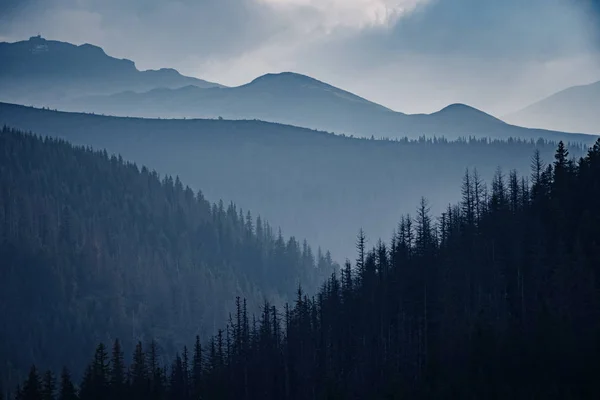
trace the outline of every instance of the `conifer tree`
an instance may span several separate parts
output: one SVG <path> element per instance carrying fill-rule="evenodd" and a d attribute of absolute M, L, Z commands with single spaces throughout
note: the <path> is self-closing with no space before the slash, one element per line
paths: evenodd
<path fill-rule="evenodd" d="M 24 383 L 21 393 L 21 400 L 40 400 L 42 393 L 42 384 L 37 368 L 34 366 L 32 366 L 27 379 Z"/>
<path fill-rule="evenodd" d="M 56 392 L 56 380 L 52 372 L 53 371 L 47 371 L 44 375 L 43 380 L 42 387 L 41 400 L 55 400 Z"/>
<path fill-rule="evenodd" d="M 113 346 L 110 367 L 110 376 L 111 398 L 116 399 L 122 399 L 126 394 L 125 386 L 126 380 L 126 368 L 124 362 L 124 357 L 119 340 L 115 339 Z"/>
<path fill-rule="evenodd" d="M 194 348 L 192 364 L 192 386 L 193 388 L 192 393 L 194 399 L 199 399 L 201 395 L 202 389 L 202 377 L 203 373 L 202 352 L 202 348 L 199 334 L 196 337 Z M 239 296 L 237 302 L 239 306 Z"/>
<path fill-rule="evenodd" d="M 93 385 L 95 398 L 100 399 L 107 399 L 110 395 L 109 391 L 110 387 L 110 370 L 109 357 L 105 345 L 101 342 L 97 347 L 94 358 L 92 370 L 93 374 Z"/>
<path fill-rule="evenodd" d="M 152 340 L 150 344 L 150 348 L 147 354 L 147 362 L 149 378 L 150 394 L 150 398 L 154 400 L 161 400 L 164 398 L 166 390 L 166 385 L 165 381 L 166 377 L 164 372 L 160 365 L 159 358 L 159 353 L 156 341 Z"/>
<path fill-rule="evenodd" d="M 130 367 L 130 383 L 132 398 L 141 400 L 147 398 L 148 394 L 148 371 L 146 363 L 146 357 L 143 350 L 142 343 L 139 341 L 135 348 L 133 356 L 133 361 Z"/>
<path fill-rule="evenodd" d="M 62 371 L 61 375 L 59 393 L 58 400 L 77 400 L 77 395 L 76 390 L 71 378 L 71 375 L 68 369 L 65 367 Z"/>

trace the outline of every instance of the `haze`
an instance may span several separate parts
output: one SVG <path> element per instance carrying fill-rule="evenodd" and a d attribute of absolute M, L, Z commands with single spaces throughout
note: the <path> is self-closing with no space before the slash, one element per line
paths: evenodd
<path fill-rule="evenodd" d="M 4 0 L 0 6 L 0 41 L 22 41 L 38 31 L 45 37 L 79 44 L 88 42 L 103 47 L 109 55 L 134 60 L 139 69 L 172 67 L 185 74 L 231 86 L 245 83 L 264 73 L 287 71 L 303 73 L 345 89 L 396 110 L 408 113 L 432 112 L 452 103 L 465 103 L 499 116 L 515 111 L 567 87 L 600 80 L 598 0 L 530 0 L 483 1 L 475 0 L 205 0 L 201 1 L 31 0 Z"/>

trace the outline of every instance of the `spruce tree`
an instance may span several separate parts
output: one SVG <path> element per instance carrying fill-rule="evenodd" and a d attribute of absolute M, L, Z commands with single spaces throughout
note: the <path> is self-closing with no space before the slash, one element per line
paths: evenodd
<path fill-rule="evenodd" d="M 143 350 L 142 343 L 138 342 L 135 348 L 133 356 L 133 361 L 130 367 L 130 380 L 131 398 L 141 400 L 146 399 L 148 392 L 148 371 L 146 363 L 146 357 Z"/>
<path fill-rule="evenodd" d="M 124 357 L 119 340 L 117 338 L 114 342 L 112 350 L 110 366 L 110 376 L 111 398 L 115 399 L 121 399 L 125 397 L 126 393 L 125 389 L 126 373 L 126 368 L 124 362 Z"/>
<path fill-rule="evenodd" d="M 56 379 L 51 371 L 47 371 L 44 375 L 43 379 L 42 390 L 42 397 L 41 395 L 42 400 L 55 400 L 56 392 Z"/>
<path fill-rule="evenodd" d="M 94 375 L 93 364 L 89 364 L 84 371 L 82 380 L 79 389 L 79 400 L 94 400 L 98 399 L 95 384 Z"/>
<path fill-rule="evenodd" d="M 77 400 L 77 395 L 75 387 L 72 381 L 71 376 L 69 370 L 65 367 L 62 371 L 61 375 L 59 393 L 58 400 Z"/>
<path fill-rule="evenodd" d="M 164 372 L 160 365 L 160 358 L 158 348 L 156 341 L 152 340 L 150 344 L 150 348 L 147 354 L 147 361 L 150 384 L 150 395 L 152 400 L 160 400 L 164 398 L 166 388 Z"/>
<path fill-rule="evenodd" d="M 102 342 L 97 347 L 94 358 L 93 367 L 92 365 L 93 381 L 94 395 L 96 399 L 108 399 L 110 395 L 109 388 L 110 390 L 110 369 L 109 358 L 106 347 Z"/>
<path fill-rule="evenodd" d="M 194 348 L 192 366 L 192 391 L 193 399 L 199 399 L 201 394 L 202 388 L 202 376 L 203 372 L 202 357 L 202 349 L 199 334 L 196 337 Z M 239 310 L 239 296 L 237 302 Z M 238 320 L 238 324 L 240 323 Z"/>
<path fill-rule="evenodd" d="M 32 366 L 29 373 L 27 380 L 24 382 L 21 396 L 22 400 L 40 400 L 42 395 L 42 382 L 39 375 L 37 368 L 34 366 Z"/>

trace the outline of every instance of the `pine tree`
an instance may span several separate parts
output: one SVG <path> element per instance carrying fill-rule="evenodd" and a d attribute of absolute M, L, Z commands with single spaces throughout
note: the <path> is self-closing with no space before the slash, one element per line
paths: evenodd
<path fill-rule="evenodd" d="M 94 378 L 93 365 L 89 364 L 86 368 L 83 375 L 82 381 L 80 386 L 79 395 L 80 400 L 97 400 L 96 394 Z"/>
<path fill-rule="evenodd" d="M 554 164 L 555 174 L 558 169 L 558 171 L 566 169 L 566 168 L 568 164 L 568 157 L 569 153 L 564 144 L 563 141 L 560 141 L 557 150 L 555 154 L 555 160 Z"/>
<path fill-rule="evenodd" d="M 468 169 L 467 169 L 463 178 L 463 182 L 461 191 L 462 193 L 462 213 L 465 219 L 465 222 L 468 227 L 471 227 L 475 225 L 475 217 L 476 213 L 475 206 L 475 189 Z"/>
<path fill-rule="evenodd" d="M 92 365 L 93 381 L 94 395 L 96 399 L 108 399 L 110 395 L 109 391 L 110 387 L 110 372 L 109 357 L 104 344 L 100 343 L 97 347 L 94 358 L 93 367 Z"/>
<path fill-rule="evenodd" d="M 122 399 L 126 394 L 125 388 L 126 372 L 126 368 L 124 362 L 124 357 L 119 340 L 115 339 L 113 346 L 110 367 L 110 375 L 111 397 L 113 399 Z"/>
<path fill-rule="evenodd" d="M 571 167 L 568 157 L 569 153 L 565 146 L 562 140 L 559 144 L 555 154 L 555 160 L 553 164 L 554 168 L 554 177 L 555 196 L 564 199 L 568 198 L 568 192 L 569 188 L 567 182 L 567 174 L 569 174 Z"/>
<path fill-rule="evenodd" d="M 185 375 L 182 358 L 177 354 L 174 362 L 171 368 L 171 375 L 169 389 L 170 387 L 170 399 L 175 400 L 185 399 L 186 395 L 187 389 L 185 385 Z"/>
<path fill-rule="evenodd" d="M 152 400 L 163 400 L 166 391 L 165 374 L 159 363 L 159 354 L 156 341 L 152 340 L 150 344 L 150 348 L 147 354 L 148 358 L 147 362 L 150 385 L 150 395 Z"/>
<path fill-rule="evenodd" d="M 430 214 L 430 209 L 428 201 L 422 196 L 417 212 L 417 215 L 415 220 L 416 226 L 415 246 L 418 254 L 422 256 L 428 253 L 431 249 L 431 247 L 434 243 L 432 222 Z"/>
<path fill-rule="evenodd" d="M 60 385 L 59 392 L 58 400 L 77 400 L 77 395 L 74 384 L 73 384 L 69 370 L 67 368 L 63 368 L 61 375 Z"/>
<path fill-rule="evenodd" d="M 189 377 L 190 373 L 189 362 L 189 355 L 187 347 L 185 345 L 182 354 L 182 364 L 183 386 L 183 393 L 182 400 L 186 400 L 189 396 Z"/>
<path fill-rule="evenodd" d="M 42 383 L 36 367 L 32 366 L 29 373 L 28 377 L 23 386 L 21 396 L 21 400 L 40 400 L 42 393 Z"/>
<path fill-rule="evenodd" d="M 202 349 L 199 335 L 197 335 L 194 347 L 192 366 L 192 375 L 193 399 L 199 399 L 201 395 L 202 391 L 202 376 L 203 372 L 202 363 Z M 238 306 L 239 304 L 239 296 L 238 298 Z"/>
<path fill-rule="evenodd" d="M 544 164 L 541 158 L 539 149 L 535 149 L 534 154 L 531 159 L 531 165 L 530 163 L 531 173 L 531 180 L 534 187 L 540 184 L 541 179 L 544 168 Z"/>
<path fill-rule="evenodd" d="M 146 363 L 146 357 L 143 350 L 142 343 L 138 342 L 135 348 L 133 356 L 133 361 L 130 368 L 130 381 L 132 398 L 142 400 L 147 398 L 148 394 L 148 371 Z"/>
<path fill-rule="evenodd" d="M 358 273 L 360 279 L 364 274 L 365 261 L 366 247 L 366 237 L 364 232 L 362 228 L 358 232 L 356 247 L 358 252 L 358 257 L 356 262 L 356 266 Z"/>
<path fill-rule="evenodd" d="M 56 390 L 56 379 L 51 371 L 48 371 L 44 374 L 42 391 L 41 396 L 42 400 L 55 400 Z"/>

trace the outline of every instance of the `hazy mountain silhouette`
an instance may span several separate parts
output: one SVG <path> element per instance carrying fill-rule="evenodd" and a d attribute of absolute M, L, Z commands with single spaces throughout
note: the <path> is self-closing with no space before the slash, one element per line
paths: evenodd
<path fill-rule="evenodd" d="M 554 129 L 571 132 L 600 133 L 600 113 L 598 112 L 600 103 L 600 81 L 592 84 L 571 87 L 533 104 L 519 111 L 505 117 L 505 121 L 521 125 L 539 128 Z"/>
<path fill-rule="evenodd" d="M 431 201 L 432 212 L 442 212 L 449 202 L 459 199 L 461 181 L 466 168 L 478 168 L 481 177 L 489 181 L 499 165 L 507 173 L 512 167 L 527 175 L 531 155 L 537 145 L 546 161 L 552 160 L 555 144 L 514 141 L 450 141 L 444 140 L 395 141 L 356 139 L 292 126 L 256 121 L 204 120 L 166 120 L 107 117 L 87 114 L 56 112 L 0 103 L 0 123 L 24 130 L 66 139 L 74 143 L 121 154 L 124 158 L 155 169 L 159 172 L 177 175 L 195 189 L 202 189 L 207 198 L 236 202 L 268 219 L 272 224 L 330 250 L 337 261 L 354 255 L 353 243 L 358 228 L 362 226 L 371 238 L 387 237 L 403 214 L 412 211 L 423 194 Z M 464 106 L 453 106 L 430 117 L 446 123 L 455 115 L 464 114 L 490 118 Z M 571 155 L 578 156 L 577 147 L 571 145 Z M 587 136 L 590 145 L 596 137 Z"/>
<path fill-rule="evenodd" d="M 53 105 L 59 100 L 73 96 L 96 94 L 108 94 L 128 90 L 145 91 L 160 87 L 175 88 L 191 85 L 202 87 L 217 87 L 222 85 L 182 75 L 174 69 L 167 69 L 140 71 L 131 60 L 119 59 L 109 56 L 99 47 L 87 43 L 79 46 L 68 43 L 50 40 L 35 36 L 26 41 L 12 43 L 0 42 L 0 97 L 4 100 L 28 104 Z"/>
<path fill-rule="evenodd" d="M 119 116 L 184 118 L 199 118 L 256 119 L 360 136 L 395 137 L 443 136 L 449 138 L 470 136 L 500 138 L 516 137 L 528 139 L 542 137 L 549 139 L 578 140 L 573 136 L 559 132 L 528 129 L 508 124 L 488 114 L 466 105 L 454 104 L 432 114 L 420 114 L 410 115 L 394 111 L 348 92 L 307 76 L 287 72 L 264 75 L 247 84 L 237 87 L 204 89 L 192 86 L 176 89 L 157 89 L 142 93 L 130 91 L 111 95 L 88 96 L 63 104 L 61 108 L 72 111 L 94 112 Z"/>
<path fill-rule="evenodd" d="M 528 139 L 542 137 L 553 140 L 578 140 L 561 132 L 528 129 L 507 124 L 485 113 L 465 105 L 451 105 L 436 113 L 409 115 L 394 111 L 356 95 L 310 77 L 290 72 L 264 75 L 245 85 L 229 88 L 218 84 L 183 76 L 173 69 L 138 71 L 132 61 L 110 57 L 99 47 L 87 44 L 79 46 L 32 36 L 31 40 L 14 43 L 0 43 L 0 101 L 75 111 L 92 112 L 119 116 L 196 118 L 257 119 L 358 136 L 395 137 L 443 136 L 449 138 L 470 136 L 500 138 L 516 137 Z"/>

